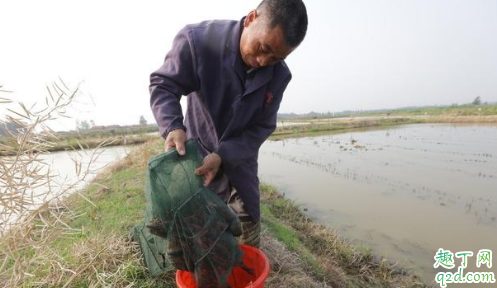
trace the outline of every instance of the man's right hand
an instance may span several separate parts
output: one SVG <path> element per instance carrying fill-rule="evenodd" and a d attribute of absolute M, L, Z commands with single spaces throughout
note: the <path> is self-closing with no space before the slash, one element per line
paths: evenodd
<path fill-rule="evenodd" d="M 184 130 L 182 129 L 176 129 L 170 132 L 169 132 L 166 138 L 164 146 L 164 150 L 167 151 L 173 148 L 176 148 L 180 156 L 181 155 L 185 155 L 185 148 L 186 134 Z"/>

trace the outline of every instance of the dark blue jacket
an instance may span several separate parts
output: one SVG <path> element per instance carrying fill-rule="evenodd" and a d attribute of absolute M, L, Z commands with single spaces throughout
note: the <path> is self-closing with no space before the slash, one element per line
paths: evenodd
<path fill-rule="evenodd" d="M 257 175 L 257 159 L 260 146 L 276 128 L 277 112 L 285 89 L 291 78 L 291 74 L 284 61 L 244 74 L 239 48 L 241 32 L 243 28 L 243 19 L 240 21 L 214 20 L 186 26 L 175 37 L 171 51 L 167 55 L 163 65 L 150 77 L 151 108 L 159 126 L 161 135 L 165 138 L 172 129 L 182 128 L 187 131 L 187 138 L 198 138 L 207 152 L 217 152 L 223 160 L 222 170 L 229 179 L 230 184 L 236 188 L 245 204 L 245 208 L 255 222 L 260 219 L 259 200 L 259 181 Z M 187 111 L 184 119 L 179 101 L 182 95 L 188 95 Z"/>

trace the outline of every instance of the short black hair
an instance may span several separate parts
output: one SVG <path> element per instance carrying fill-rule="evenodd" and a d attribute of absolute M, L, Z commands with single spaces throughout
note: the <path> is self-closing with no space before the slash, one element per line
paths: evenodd
<path fill-rule="evenodd" d="M 280 25 L 283 32 L 286 43 L 293 48 L 298 46 L 303 40 L 306 34 L 308 21 L 306 8 L 302 0 L 263 0 L 256 9 L 264 15 L 267 13 L 270 29 Z"/>

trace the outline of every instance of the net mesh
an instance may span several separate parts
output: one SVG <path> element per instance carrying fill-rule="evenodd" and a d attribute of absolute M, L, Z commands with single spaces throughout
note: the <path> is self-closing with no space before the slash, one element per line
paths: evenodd
<path fill-rule="evenodd" d="M 150 158 L 148 165 L 148 174 L 145 195 L 147 202 L 145 225 L 141 224 L 134 227 L 134 238 L 139 242 L 147 266 L 152 275 L 156 275 L 175 269 L 191 271 L 199 288 L 214 287 L 229 287 L 227 280 L 233 268 L 241 263 L 242 253 L 235 237 L 241 235 L 241 227 L 239 219 L 223 201 L 213 192 L 202 184 L 202 177 L 195 175 L 194 171 L 202 163 L 202 158 L 195 140 L 189 140 L 185 143 L 186 155 L 180 156 L 175 149 Z"/>

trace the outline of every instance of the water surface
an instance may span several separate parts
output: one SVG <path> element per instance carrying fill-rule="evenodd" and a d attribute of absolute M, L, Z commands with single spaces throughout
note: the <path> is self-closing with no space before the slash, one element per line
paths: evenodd
<path fill-rule="evenodd" d="M 375 252 L 418 271 L 426 283 L 433 282 L 436 272 L 433 267 L 435 254 L 439 247 L 453 252 L 473 251 L 474 255 L 470 260 L 466 272 L 496 271 L 495 265 L 490 269 L 476 267 L 476 255 L 480 249 L 490 249 L 497 253 L 497 125 L 477 125 L 417 124 L 386 129 L 272 141 L 267 141 L 261 149 L 259 160 L 259 175 L 262 181 L 274 184 L 289 197 L 308 209 L 309 213 L 328 226 L 339 229 L 343 236 L 356 243 L 374 248 Z M 458 284 L 458 287 L 475 286 L 467 284 Z M 460 265 L 460 259 L 456 257 L 456 265 Z"/>
<path fill-rule="evenodd" d="M 97 149 L 91 149 L 72 151 L 55 152 L 47 154 L 43 154 L 38 157 L 39 161 L 26 167 L 29 169 L 36 167 L 40 168 L 38 175 L 50 174 L 50 188 L 48 184 L 42 185 L 48 179 L 45 175 L 37 183 L 31 183 L 29 179 L 21 179 L 24 174 L 19 173 L 17 181 L 29 183 L 30 187 L 26 189 L 24 197 L 30 204 L 24 207 L 24 211 L 34 208 L 43 203 L 51 201 L 58 195 L 66 196 L 82 188 L 87 184 L 105 167 L 115 161 L 125 157 L 131 150 L 134 146 L 114 146 Z M 4 229 L 8 229 L 8 224 L 14 223 L 19 217 L 21 211 L 14 213 L 4 207 L 0 206 L 0 236 Z M 14 157 L 9 156 L 0 158 L 6 165 L 10 166 Z M 79 174 L 76 168 L 76 164 L 81 164 Z"/>

